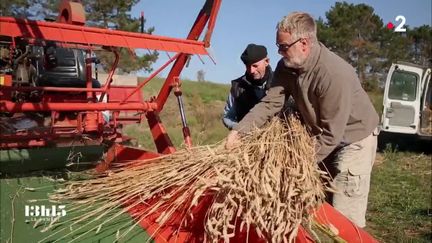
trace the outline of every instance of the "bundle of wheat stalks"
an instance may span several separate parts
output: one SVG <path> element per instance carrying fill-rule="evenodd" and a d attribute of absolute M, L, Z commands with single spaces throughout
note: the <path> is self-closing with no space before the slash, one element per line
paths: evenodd
<path fill-rule="evenodd" d="M 65 188 L 57 191 L 50 197 L 51 201 L 70 202 L 68 214 L 75 213 L 75 217 L 67 221 L 50 225 L 47 229 L 58 224 L 67 224 L 73 231 L 60 234 L 65 237 L 87 224 L 95 223 L 92 232 L 97 231 L 126 211 L 150 199 L 157 199 L 153 206 L 133 215 L 136 223 L 157 211 L 163 212 L 157 220 L 161 226 L 167 223 L 175 212 L 181 211 L 186 219 L 193 208 L 206 195 L 211 195 L 213 199 L 205 217 L 205 239 L 210 242 L 229 241 L 239 227 L 243 230 L 255 230 L 259 236 L 270 242 L 292 242 L 300 225 L 307 225 L 311 222 L 312 212 L 324 199 L 324 189 L 320 180 L 324 173 L 319 170 L 315 158 L 314 147 L 315 143 L 297 119 L 290 117 L 285 123 L 276 118 L 263 127 L 242 138 L 242 144 L 229 152 L 222 144 L 203 146 L 180 150 L 173 154 L 148 161 L 132 161 L 128 163 L 117 164 L 108 172 L 93 179 L 68 182 Z M 124 237 L 132 229 L 133 225 L 127 227 L 122 233 L 118 232 L 118 238 Z"/>

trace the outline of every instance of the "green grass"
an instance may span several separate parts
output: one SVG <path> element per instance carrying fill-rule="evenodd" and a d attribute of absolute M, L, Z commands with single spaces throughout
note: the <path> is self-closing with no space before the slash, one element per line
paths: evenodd
<path fill-rule="evenodd" d="M 225 101 L 227 97 L 230 86 L 228 85 L 209 82 L 199 82 L 187 80 L 181 80 L 181 88 L 184 97 L 190 98 L 198 95 L 202 100 L 205 104 L 211 103 L 215 101 Z M 152 96 L 156 96 L 158 92 L 162 86 L 165 79 L 156 77 L 154 78 L 144 87 L 143 92 L 146 97 Z M 145 78 L 140 77 L 137 82 L 141 82 L 145 80 Z"/>
<path fill-rule="evenodd" d="M 380 240 L 384 242 L 431 242 L 432 238 L 432 205 L 431 182 L 431 169 L 432 165 L 430 155 L 415 153 L 411 152 L 397 151 L 389 146 L 380 154 L 373 171 L 367 218 L 368 224 L 367 230 L 371 232 Z"/>
<path fill-rule="evenodd" d="M 379 115 L 381 116 L 383 107 L 382 102 L 383 104 L 383 91 L 376 91 L 372 92 L 369 92 L 368 94 L 371 101 L 374 106 L 374 107 Z"/>
<path fill-rule="evenodd" d="M 182 98 L 184 103 L 186 117 L 191 133 L 192 141 L 195 145 L 216 143 L 221 140 L 228 134 L 228 130 L 222 125 L 222 113 L 229 90 L 230 86 L 228 85 L 205 82 L 186 81 L 182 81 L 181 88 L 183 94 Z M 160 115 L 163 123 L 173 143 L 177 147 L 182 147 L 184 145 L 181 127 L 181 120 L 176 97 L 171 93 L 165 106 Z M 142 124 L 130 125 L 124 128 L 126 134 L 136 139 L 135 145 L 154 150 L 155 148 L 147 123 Z M 156 96 L 158 91 L 162 85 L 164 80 L 159 78 L 155 78 L 144 88 L 143 93 L 145 97 Z"/>

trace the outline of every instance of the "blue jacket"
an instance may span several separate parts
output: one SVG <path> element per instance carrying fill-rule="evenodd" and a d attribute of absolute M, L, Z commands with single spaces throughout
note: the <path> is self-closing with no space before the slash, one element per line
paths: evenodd
<path fill-rule="evenodd" d="M 246 74 L 236 79 L 231 81 L 231 89 L 226 102 L 224 109 L 223 122 L 226 127 L 231 130 L 249 111 L 251 109 L 266 95 L 266 92 L 270 87 L 273 74 L 272 70 L 269 65 L 266 70 L 266 74 L 262 80 L 260 80 L 259 85 L 255 82 L 248 79 Z"/>

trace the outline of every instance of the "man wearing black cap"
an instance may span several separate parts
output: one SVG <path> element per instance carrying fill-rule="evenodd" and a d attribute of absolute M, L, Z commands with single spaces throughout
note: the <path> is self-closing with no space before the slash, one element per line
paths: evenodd
<path fill-rule="evenodd" d="M 271 81 L 273 74 L 272 70 L 269 64 L 266 47 L 254 44 L 249 44 L 241 55 L 241 59 L 245 65 L 246 71 L 244 75 L 236 79 L 231 81 L 232 85 L 224 110 L 223 123 L 230 130 L 265 96 L 266 92 L 270 87 Z"/>
<path fill-rule="evenodd" d="M 265 97 L 234 127 L 227 137 L 226 148 L 230 149 L 239 145 L 240 136 L 249 133 L 255 127 L 262 127 L 267 120 L 279 112 L 286 102 L 286 96 L 292 96 L 304 124 L 312 135 L 316 138 L 315 149 L 317 162 L 328 170 L 333 179 L 331 182 L 336 190 L 327 199 L 335 208 L 360 227 L 366 227 L 366 215 L 370 185 L 371 173 L 375 159 L 377 142 L 379 117 L 370 99 L 362 87 L 355 69 L 348 63 L 317 40 L 317 26 L 315 20 L 310 14 L 302 12 L 293 12 L 286 16 L 277 24 L 276 41 L 278 52 L 282 57 L 275 70 L 272 86 L 268 91 Z"/>

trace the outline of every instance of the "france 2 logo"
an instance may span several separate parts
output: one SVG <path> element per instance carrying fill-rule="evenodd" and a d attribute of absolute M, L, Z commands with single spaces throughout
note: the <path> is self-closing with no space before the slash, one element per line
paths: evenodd
<path fill-rule="evenodd" d="M 395 25 L 391 22 L 388 23 L 387 26 L 388 29 L 391 30 L 394 28 L 394 32 L 399 32 L 403 33 L 406 32 L 405 23 L 406 23 L 406 19 L 404 15 L 397 15 L 395 19 L 396 23 L 398 23 L 398 24 L 395 28 Z"/>

